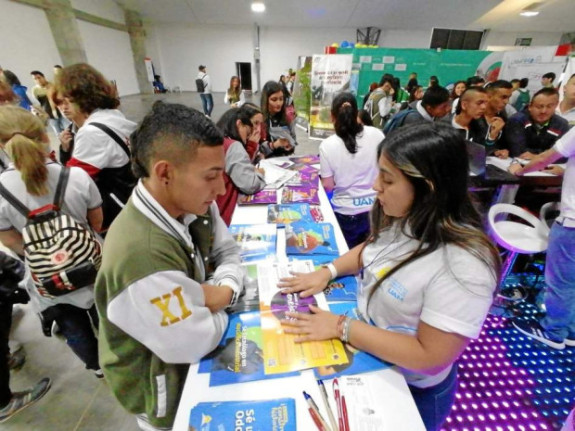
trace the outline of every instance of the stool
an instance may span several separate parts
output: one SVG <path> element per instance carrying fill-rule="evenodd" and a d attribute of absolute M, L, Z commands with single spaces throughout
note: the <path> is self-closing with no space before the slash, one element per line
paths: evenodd
<path fill-rule="evenodd" d="M 547 232 L 549 232 L 551 226 L 554 222 L 557 217 L 560 213 L 561 207 L 561 202 L 548 202 L 542 206 L 540 210 L 539 217 L 540 221 L 543 222 L 544 226 L 547 228 Z"/>
<path fill-rule="evenodd" d="M 498 245 L 506 249 L 509 253 L 504 263 L 502 271 L 500 287 L 510 273 L 518 254 L 533 254 L 546 251 L 548 244 L 549 229 L 546 223 L 540 220 L 527 211 L 520 207 L 508 204 L 496 204 L 489 209 L 488 216 L 489 227 L 491 235 Z M 519 222 L 506 220 L 506 214 L 511 214 L 529 223 L 528 225 Z"/>

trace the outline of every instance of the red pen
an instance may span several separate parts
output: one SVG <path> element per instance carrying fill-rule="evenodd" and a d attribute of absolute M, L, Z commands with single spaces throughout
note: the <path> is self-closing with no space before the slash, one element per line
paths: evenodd
<path fill-rule="evenodd" d="M 337 378 L 336 377 L 333 381 L 333 387 L 334 397 L 336 404 L 338 419 L 338 421 L 339 431 L 345 431 L 342 412 L 341 398 L 340 397 L 339 383 Z"/>
<path fill-rule="evenodd" d="M 341 396 L 342 409 L 343 415 L 343 420 L 345 428 L 345 431 L 350 431 L 349 421 L 348 416 L 347 408 L 345 398 L 345 396 Z"/>
<path fill-rule="evenodd" d="M 308 410 L 318 430 L 319 431 L 325 431 L 325 429 L 322 424 L 320 419 L 315 411 L 310 407 Z"/>

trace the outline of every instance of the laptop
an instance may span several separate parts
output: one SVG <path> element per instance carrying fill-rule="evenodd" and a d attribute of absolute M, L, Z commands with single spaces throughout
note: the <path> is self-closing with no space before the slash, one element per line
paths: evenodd
<path fill-rule="evenodd" d="M 483 185 L 489 185 L 485 183 L 495 184 L 515 184 L 520 182 L 520 179 L 516 176 L 491 164 L 486 163 L 487 156 L 486 149 L 483 145 L 470 141 L 466 141 L 470 173 L 471 175 L 477 177 Z"/>

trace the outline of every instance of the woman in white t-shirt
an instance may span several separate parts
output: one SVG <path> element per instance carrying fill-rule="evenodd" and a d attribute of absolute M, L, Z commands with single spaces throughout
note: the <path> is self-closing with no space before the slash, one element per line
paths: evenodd
<path fill-rule="evenodd" d="M 376 193 L 373 187 L 378 171 L 376 156 L 378 146 L 385 136 L 378 128 L 360 125 L 357 120 L 358 112 L 357 103 L 352 93 L 339 93 L 333 100 L 331 114 L 335 130 L 335 134 L 324 140 L 319 146 L 320 160 L 320 173 L 323 186 L 327 192 L 333 191 L 332 204 L 337 219 L 347 243 L 350 249 L 365 241 L 369 233 L 369 212 L 374 202 Z"/>
<path fill-rule="evenodd" d="M 397 365 L 403 372 L 427 430 L 438 430 L 449 413 L 456 391 L 456 361 L 471 340 L 479 336 L 496 287 L 500 264 L 498 252 L 483 232 L 480 218 L 470 200 L 467 188 L 469 170 L 465 142 L 455 130 L 442 124 L 426 123 L 400 129 L 387 137 L 378 149 L 379 175 L 374 185 L 378 195 L 373 209 L 371 235 L 364 244 L 353 249 L 318 271 L 283 279 L 279 284 L 287 293 L 299 291 L 305 297 L 321 291 L 331 279 L 339 275 L 359 274 L 358 308 L 363 321 L 341 316 L 310 306 L 311 314 L 287 314 L 294 319 L 285 322 L 287 332 L 299 334 L 298 342 L 339 338 L 355 347 Z"/>
<path fill-rule="evenodd" d="M 29 112 L 21 108 L 12 106 L 0 106 L 0 143 L 6 150 L 12 160 L 7 169 L 0 176 L 0 183 L 15 197 L 31 211 L 48 206 L 54 202 L 54 197 L 62 166 L 48 158 L 49 139 L 40 120 Z M 53 297 L 41 296 L 27 269 L 26 286 L 35 310 L 42 315 L 45 334 L 50 335 L 51 322 L 55 321 L 71 349 L 85 364 L 87 369 L 93 370 L 99 378 L 104 377 L 99 366 L 97 341 L 93 329 L 99 325 L 94 303 L 93 286 L 87 286 L 61 296 Z M 96 232 L 101 228 L 103 217 L 101 206 L 102 200 L 95 183 L 85 171 L 79 168 L 71 167 L 63 201 L 63 211 L 80 223 L 91 226 Z M 22 232 L 27 222 L 26 218 L 5 199 L 0 199 L 0 242 L 20 256 L 24 255 Z"/>

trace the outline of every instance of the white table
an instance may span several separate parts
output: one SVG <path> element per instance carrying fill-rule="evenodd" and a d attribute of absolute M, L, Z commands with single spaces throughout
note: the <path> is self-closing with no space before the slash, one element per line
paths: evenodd
<path fill-rule="evenodd" d="M 173 431 L 188 431 L 190 410 L 199 402 L 213 401 L 262 400 L 288 397 L 296 400 L 297 430 L 312 431 L 316 428 L 308 412 L 308 407 L 302 394 L 304 390 L 310 394 L 322 410 L 321 398 L 313 370 L 305 370 L 298 376 L 213 387 L 209 387 L 209 373 L 197 374 L 198 364 L 190 366 L 174 425 Z M 379 431 L 407 430 L 412 431 L 424 431 L 425 429 L 403 375 L 394 367 L 362 375 L 377 380 L 377 385 L 382 389 L 377 393 L 385 421 L 385 428 Z M 236 208 L 232 220 L 232 224 L 265 224 L 267 220 L 267 205 L 255 205 Z M 348 248 L 325 192 L 320 184 L 319 195 L 324 221 L 333 224 L 339 251 L 343 254 Z M 277 251 L 278 258 L 285 258 L 285 229 L 278 229 L 277 242 L 278 246 Z M 331 398 L 331 380 L 325 380 L 326 387 Z"/>

